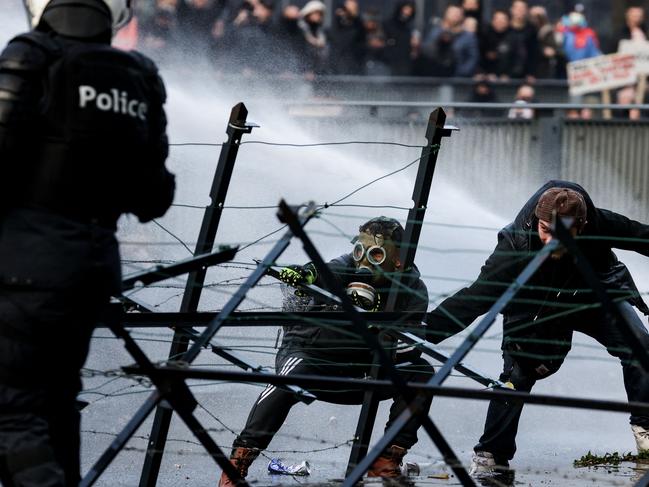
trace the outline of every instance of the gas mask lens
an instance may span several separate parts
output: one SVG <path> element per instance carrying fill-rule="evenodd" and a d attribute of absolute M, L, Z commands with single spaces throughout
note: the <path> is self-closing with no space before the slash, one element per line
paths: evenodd
<path fill-rule="evenodd" d="M 384 248 L 380 246 L 371 246 L 366 250 L 361 242 L 357 242 L 354 246 L 352 253 L 352 256 L 355 262 L 361 262 L 366 254 L 368 262 L 374 265 L 380 265 L 385 261 L 386 257 L 386 252 Z"/>

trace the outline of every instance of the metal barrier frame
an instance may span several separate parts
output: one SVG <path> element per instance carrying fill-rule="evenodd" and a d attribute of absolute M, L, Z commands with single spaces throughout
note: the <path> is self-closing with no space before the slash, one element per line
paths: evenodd
<path fill-rule="evenodd" d="M 414 415 L 421 414 L 424 400 L 431 395 L 486 399 L 504 397 L 531 403 L 616 411 L 648 412 L 649 404 L 542 396 L 503 390 L 480 391 L 443 387 L 443 383 L 454 368 L 468 375 L 474 375 L 478 382 L 500 386 L 460 363 L 494 322 L 496 317 L 555 250 L 562 244 L 575 259 L 580 273 L 595 292 L 607 317 L 619 324 L 628 343 L 645 370 L 649 372 L 649 351 L 643 349 L 631 326 L 606 294 L 589 264 L 582 257 L 576 244 L 563 222 L 557 218 L 552 230 L 553 237 L 529 263 L 523 271 L 480 321 L 474 330 L 450 357 L 440 357 L 445 364 L 426 384 L 407 384 L 403 382 L 374 333 L 370 332 L 365 315 L 355 308 L 307 235 L 303 227 L 316 212 L 313 203 L 299 213 L 281 200 L 278 217 L 290 227 L 217 315 L 198 313 L 193 309 L 185 309 L 180 313 L 167 313 L 162 316 L 147 312 L 135 319 L 123 313 L 111 316 L 107 324 L 114 334 L 125 341 L 126 348 L 136 361 L 138 366 L 123 368 L 128 373 L 148 376 L 156 388 L 80 484 L 87 487 L 93 484 L 151 412 L 163 403 L 169 418 L 175 410 L 225 473 L 240 485 L 248 486 L 192 414 L 197 402 L 184 381 L 190 378 L 226 378 L 239 381 L 276 383 L 300 395 L 302 385 L 308 391 L 310 384 L 353 385 L 366 390 L 378 390 L 387 386 L 409 401 L 409 406 L 367 454 L 347 474 L 342 487 L 350 487 L 358 482 L 370 466 Z M 250 289 L 258 283 L 289 245 L 293 237 L 299 238 L 305 250 L 318 270 L 329 291 L 310 289 L 337 301 L 342 307 L 344 313 L 337 313 L 341 320 L 346 320 L 355 332 L 361 335 L 375 353 L 381 368 L 391 381 L 373 380 L 335 379 L 317 376 L 284 376 L 255 372 L 242 373 L 195 370 L 187 368 L 206 346 L 241 368 L 255 370 L 253 366 L 210 343 L 218 330 L 242 313 L 234 313 Z M 207 266 L 220 261 L 211 253 L 219 217 L 209 213 L 216 211 L 220 215 L 237 149 L 225 143 L 220 157 L 231 165 L 229 174 L 221 174 L 221 184 L 213 185 L 213 205 L 207 210 L 198 244 L 204 251 L 194 258 L 163 269 L 158 268 L 125 280 L 131 286 L 138 282 L 152 282 L 181 272 L 191 271 L 184 300 L 194 301 L 197 306 Z M 149 326 L 173 326 L 179 341 L 186 347 L 177 366 L 157 366 L 152 364 L 124 327 L 135 325 L 138 321 Z M 462 484 L 467 487 L 475 485 L 448 443 L 427 414 L 423 421 L 424 428 Z M 155 485 L 160 461 L 156 459 L 143 469 L 141 485 Z M 228 133 L 233 144 L 238 147 L 238 137 L 251 127 L 245 123 L 232 123 L 232 115 Z M 425 350 L 432 350 L 431 346 L 413 336 L 401 335 Z M 395 313 L 372 313 L 372 321 L 394 319 Z M 249 321 L 264 320 L 262 313 L 245 313 Z M 147 306 L 131 299 L 130 305 L 146 311 Z M 649 473 L 636 485 L 649 486 Z M 266 313 L 265 325 L 279 324 Z M 227 260 L 233 252 L 226 249 L 219 258 Z M 195 332 L 191 326 L 206 326 L 202 333 Z M 275 313 L 284 323 L 286 319 L 284 313 Z M 155 442 L 164 444 L 165 433 Z M 220 193 L 215 197 L 214 189 L 218 186 Z"/>

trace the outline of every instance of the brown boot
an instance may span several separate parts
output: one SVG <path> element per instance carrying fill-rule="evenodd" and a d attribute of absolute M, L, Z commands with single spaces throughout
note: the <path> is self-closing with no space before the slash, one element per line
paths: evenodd
<path fill-rule="evenodd" d="M 378 457 L 368 471 L 368 477 L 397 478 L 402 478 L 401 466 L 403 458 L 408 451 L 404 448 L 400 447 L 396 445 L 392 445 Z"/>
<path fill-rule="evenodd" d="M 260 450 L 256 448 L 237 447 L 233 449 L 230 457 L 230 461 L 243 479 L 247 476 L 249 467 L 259 454 Z M 219 487 L 235 487 L 237 483 L 233 482 L 223 471 L 219 481 Z"/>

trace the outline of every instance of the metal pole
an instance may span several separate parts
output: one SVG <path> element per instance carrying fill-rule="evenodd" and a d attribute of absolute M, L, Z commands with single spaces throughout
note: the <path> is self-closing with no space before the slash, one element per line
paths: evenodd
<path fill-rule="evenodd" d="M 451 131 L 445 128 L 446 114 L 442 108 L 437 108 L 429 116 L 428 124 L 426 132 L 427 145 L 422 148 L 417 174 L 412 195 L 413 207 L 409 210 L 400 250 L 401 269 L 405 272 L 413 266 L 429 195 L 442 137 L 451 135 Z M 366 390 L 359 417 L 347 468 L 347 474 L 351 473 L 360 460 L 366 455 L 371 437 L 379 402 L 374 391 Z M 387 301 L 385 311 L 394 311 L 400 289 L 402 273 L 395 273 L 392 278 L 392 282 Z M 374 379 L 379 378 L 380 370 L 380 364 L 376 356 L 370 372 L 370 377 Z"/>
<path fill-rule="evenodd" d="M 211 202 L 206 208 L 195 249 L 194 255 L 206 254 L 212 251 L 231 177 L 243 134 L 251 132 L 254 125 L 247 123 L 248 111 L 243 103 L 239 103 L 232 108 L 226 131 L 228 138 L 223 145 L 210 192 Z M 146 456 L 139 483 L 140 487 L 151 487 L 156 485 L 157 480 L 173 411 L 169 408 L 158 406 L 152 428 Z M 200 269 L 189 274 L 180 308 L 181 312 L 197 310 L 207 269 Z M 189 341 L 186 335 L 175 332 L 169 356 L 176 357 L 187 350 Z"/>
<path fill-rule="evenodd" d="M 562 175 L 562 168 L 563 164 L 562 157 L 562 150 L 563 146 L 562 141 L 564 124 L 562 118 L 561 120 L 555 111 L 551 117 L 542 116 L 537 120 L 540 143 L 538 145 L 537 155 L 539 163 L 538 167 L 542 168 L 542 177 L 544 180 L 551 179 L 560 179 Z"/>
<path fill-rule="evenodd" d="M 162 366 L 156 366 L 156 372 L 181 380 L 197 379 L 201 380 L 282 385 L 296 385 L 308 388 L 331 389 L 374 389 L 384 392 L 394 390 L 394 384 L 387 380 L 358 379 L 352 378 L 323 376 L 308 374 L 295 374 L 283 375 L 201 368 L 190 368 L 169 364 Z M 615 412 L 629 412 L 635 414 L 649 414 L 649 403 L 619 401 L 598 399 L 567 397 L 543 394 L 532 394 L 507 388 L 486 390 L 447 386 L 437 386 L 408 381 L 406 388 L 413 391 L 422 390 L 428 391 L 436 396 L 489 401 L 496 399 L 507 401 L 519 401 L 527 404 Z M 140 366 L 128 366 L 122 368 L 125 373 L 139 375 L 143 373 Z"/>
<path fill-rule="evenodd" d="M 413 266 L 425 215 L 442 138 L 450 136 L 455 127 L 445 127 L 446 115 L 442 108 L 437 108 L 430 114 L 426 133 L 427 145 L 422 148 L 419 165 L 412 196 L 413 206 L 408 213 L 403 239 L 400 250 L 400 260 L 404 273 Z M 402 273 L 396 273 L 393 279 L 385 311 L 394 311 L 401 283 Z"/>
<path fill-rule="evenodd" d="M 426 3 L 425 0 L 415 0 L 416 11 L 415 20 L 415 27 L 419 34 L 421 39 L 423 39 L 427 33 L 426 30 L 427 30 L 428 22 L 427 22 L 430 18 L 427 14 L 425 6 Z"/>
<path fill-rule="evenodd" d="M 331 321 L 337 326 L 343 327 L 350 326 L 344 314 L 338 311 L 308 311 L 292 312 L 270 311 L 253 311 L 249 312 L 233 312 L 225 322 L 225 326 L 233 327 L 250 326 L 280 326 L 288 323 L 295 322 L 307 326 L 318 326 L 312 321 Z M 121 320 L 126 328 L 168 328 L 170 323 L 174 323 L 174 328 L 185 329 L 196 327 L 204 327 L 219 314 L 215 312 L 197 312 L 189 313 L 167 312 L 154 312 L 134 297 L 127 300 L 132 306 L 140 305 L 136 308 L 142 313 L 126 313 Z M 396 313 L 373 312 L 367 319 L 374 325 L 389 324 L 395 321 L 406 319 L 412 313 Z M 326 294 L 313 293 L 327 301 Z M 116 305 L 116 312 L 123 313 L 121 305 Z M 107 326 L 102 323 L 97 323 L 99 328 Z M 338 304 L 336 300 L 329 301 Z"/>

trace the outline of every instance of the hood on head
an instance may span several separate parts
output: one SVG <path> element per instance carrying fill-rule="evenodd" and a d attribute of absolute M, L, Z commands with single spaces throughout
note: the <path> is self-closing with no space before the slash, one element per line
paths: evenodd
<path fill-rule="evenodd" d="M 581 194 L 584 198 L 587 208 L 587 218 L 588 224 L 586 229 L 591 229 L 596 228 L 597 224 L 596 217 L 596 208 L 592 200 L 586 190 L 580 185 L 574 182 L 559 180 L 550 180 L 535 192 L 525 204 L 514 220 L 514 228 L 521 229 L 526 231 L 530 229 L 535 230 L 538 220 L 534 213 L 537 204 L 539 199 L 544 192 L 553 187 L 565 188 L 573 190 Z"/>

